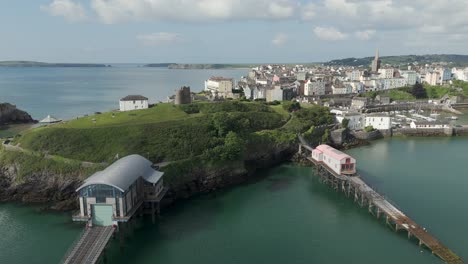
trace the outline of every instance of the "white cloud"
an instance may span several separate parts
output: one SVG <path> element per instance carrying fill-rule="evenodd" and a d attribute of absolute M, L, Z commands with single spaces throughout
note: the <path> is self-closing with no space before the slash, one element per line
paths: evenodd
<path fill-rule="evenodd" d="M 316 17 L 316 12 L 317 6 L 313 3 L 309 3 L 302 7 L 301 10 L 301 16 L 302 20 L 308 21 L 306 20 L 311 20 Z"/>
<path fill-rule="evenodd" d="M 114 23 L 131 20 L 131 21 L 150 20 L 160 21 L 162 20 L 191 22 L 192 21 L 231 20 L 254 19 L 259 19 L 270 20 L 291 18 L 295 15 L 298 5 L 297 0 L 91 0 L 91 6 L 101 20 L 106 23 Z"/>
<path fill-rule="evenodd" d="M 339 31 L 339 30 L 334 27 L 315 27 L 313 31 L 318 38 L 322 40 L 331 41 L 335 41 L 344 40 L 348 38 L 348 35 Z"/>
<path fill-rule="evenodd" d="M 180 34 L 167 32 L 156 32 L 158 33 L 144 34 L 139 35 L 136 37 L 143 45 L 150 46 L 158 46 L 169 45 L 181 42 L 182 38 Z"/>
<path fill-rule="evenodd" d="M 324 3 L 325 7 L 330 10 L 339 14 L 350 16 L 356 16 L 358 12 L 358 4 L 356 3 L 349 2 L 346 0 L 325 0 Z"/>
<path fill-rule="evenodd" d="M 60 16 L 64 17 L 67 21 L 74 22 L 82 21 L 87 19 L 87 16 L 85 10 L 82 5 L 71 0 L 54 0 L 48 5 L 44 5 L 40 6 L 41 10 L 48 13 L 53 16 Z"/>
<path fill-rule="evenodd" d="M 355 32 L 355 35 L 358 39 L 363 40 L 369 40 L 375 35 L 376 31 L 371 29 L 367 29 L 369 30 L 364 30 Z"/>
<path fill-rule="evenodd" d="M 286 34 L 282 33 L 277 33 L 272 40 L 272 44 L 276 46 L 282 46 L 287 42 L 288 38 L 288 36 Z"/>

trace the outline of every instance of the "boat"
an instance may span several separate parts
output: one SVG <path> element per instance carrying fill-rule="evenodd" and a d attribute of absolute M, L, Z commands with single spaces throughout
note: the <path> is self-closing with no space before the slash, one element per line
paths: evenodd
<path fill-rule="evenodd" d="M 458 120 L 458 117 L 456 116 L 451 116 L 450 119 L 453 120 Z"/>

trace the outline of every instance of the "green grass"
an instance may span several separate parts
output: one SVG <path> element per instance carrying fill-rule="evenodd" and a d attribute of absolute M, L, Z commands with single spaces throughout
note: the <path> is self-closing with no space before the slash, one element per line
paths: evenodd
<path fill-rule="evenodd" d="M 388 92 L 389 97 L 393 100 L 409 101 L 417 99 L 413 96 L 413 95 L 403 90 L 393 89 Z"/>
<path fill-rule="evenodd" d="M 116 119 L 109 119 L 109 113 L 102 114 L 101 126 L 92 127 L 80 120 L 63 125 L 58 125 L 40 128 L 29 131 L 15 141 L 25 148 L 41 153 L 47 153 L 77 160 L 96 162 L 112 162 L 117 155 L 121 157 L 131 154 L 139 154 L 155 162 L 180 160 L 204 154 L 207 150 L 225 145 L 224 137 L 232 130 L 243 137 L 252 132 L 278 128 L 285 124 L 284 117 L 262 103 L 249 103 L 227 102 L 211 104 L 194 104 L 197 111 L 202 112 L 188 115 L 181 108 L 168 105 L 159 105 L 157 110 L 152 109 L 141 111 L 139 115 L 133 116 L 126 113 Z M 195 107 L 189 107 L 192 112 Z M 173 119 L 169 121 L 162 120 Z"/>
<path fill-rule="evenodd" d="M 52 127 L 73 128 L 91 128 L 115 126 L 128 125 L 145 124 L 163 122 L 187 118 L 189 117 L 189 115 L 173 104 L 162 103 L 148 109 L 120 112 L 109 112 L 101 114 L 89 116 L 69 121 L 65 124 L 55 125 Z"/>
<path fill-rule="evenodd" d="M 81 162 L 56 157 L 49 159 L 44 158 L 43 156 L 32 153 L 28 153 L 7 151 L 0 147 L 0 167 L 15 166 L 17 169 L 16 183 L 20 184 L 26 181 L 28 177 L 45 172 L 49 174 L 54 174 L 63 178 L 69 177 L 83 179 L 89 176 L 98 170 L 102 170 L 102 166 L 98 165 L 86 168 L 81 166 Z"/>
<path fill-rule="evenodd" d="M 274 110 L 274 111 L 282 116 L 284 120 L 288 120 L 289 118 L 289 114 L 284 108 L 282 105 L 274 105 L 269 107 Z"/>

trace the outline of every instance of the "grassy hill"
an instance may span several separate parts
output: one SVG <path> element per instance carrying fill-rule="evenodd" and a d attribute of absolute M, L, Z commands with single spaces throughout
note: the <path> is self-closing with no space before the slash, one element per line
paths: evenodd
<path fill-rule="evenodd" d="M 397 66 L 417 63 L 418 64 L 429 64 L 437 62 L 444 62 L 448 63 L 452 67 L 464 66 L 468 66 L 468 55 L 455 55 L 437 54 L 435 55 L 413 55 L 391 56 L 387 56 L 381 57 L 382 64 L 388 64 Z M 363 58 L 348 58 L 329 61 L 324 65 L 335 66 L 353 66 L 357 67 L 360 66 L 369 67 L 374 57 L 367 57 Z"/>
<path fill-rule="evenodd" d="M 217 104 L 200 103 L 182 107 L 177 107 L 170 104 L 160 104 L 150 109 L 120 113 L 109 113 L 81 118 L 64 124 L 50 126 L 33 130 L 25 134 L 17 140 L 25 148 L 40 152 L 44 152 L 69 158 L 94 162 L 111 161 L 117 154 L 121 157 L 135 152 L 149 158 L 155 162 L 167 160 L 178 160 L 197 155 L 201 155 L 208 149 L 223 145 L 225 138 L 230 131 L 240 134 L 281 127 L 286 121 L 285 117 L 264 104 L 256 103 L 225 102 Z"/>

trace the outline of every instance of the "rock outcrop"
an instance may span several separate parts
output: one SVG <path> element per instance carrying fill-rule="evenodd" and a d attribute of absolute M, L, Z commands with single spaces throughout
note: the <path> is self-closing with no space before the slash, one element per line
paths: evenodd
<path fill-rule="evenodd" d="M 0 103 L 0 125 L 4 124 L 19 123 L 31 123 L 35 121 L 32 118 L 27 112 L 17 109 L 16 106 L 8 103 Z"/>
<path fill-rule="evenodd" d="M 55 173 L 51 173 L 44 169 L 25 176 L 20 176 L 20 168 L 21 164 L 0 167 L 0 202 L 11 201 L 16 201 L 26 203 L 37 203 L 46 205 L 46 209 L 61 211 L 68 211 L 78 209 L 77 195 L 75 191 L 82 183 L 83 177 L 79 175 L 60 175 Z M 180 175 L 184 180 L 177 185 L 171 187 L 163 202 L 167 205 L 179 200 L 188 198 L 201 193 L 205 193 L 231 186 L 244 182 L 252 178 L 257 170 L 271 167 L 285 161 L 289 161 L 297 149 L 297 145 L 273 147 L 249 155 L 246 159 L 216 168 L 196 168 L 186 175 Z"/>

